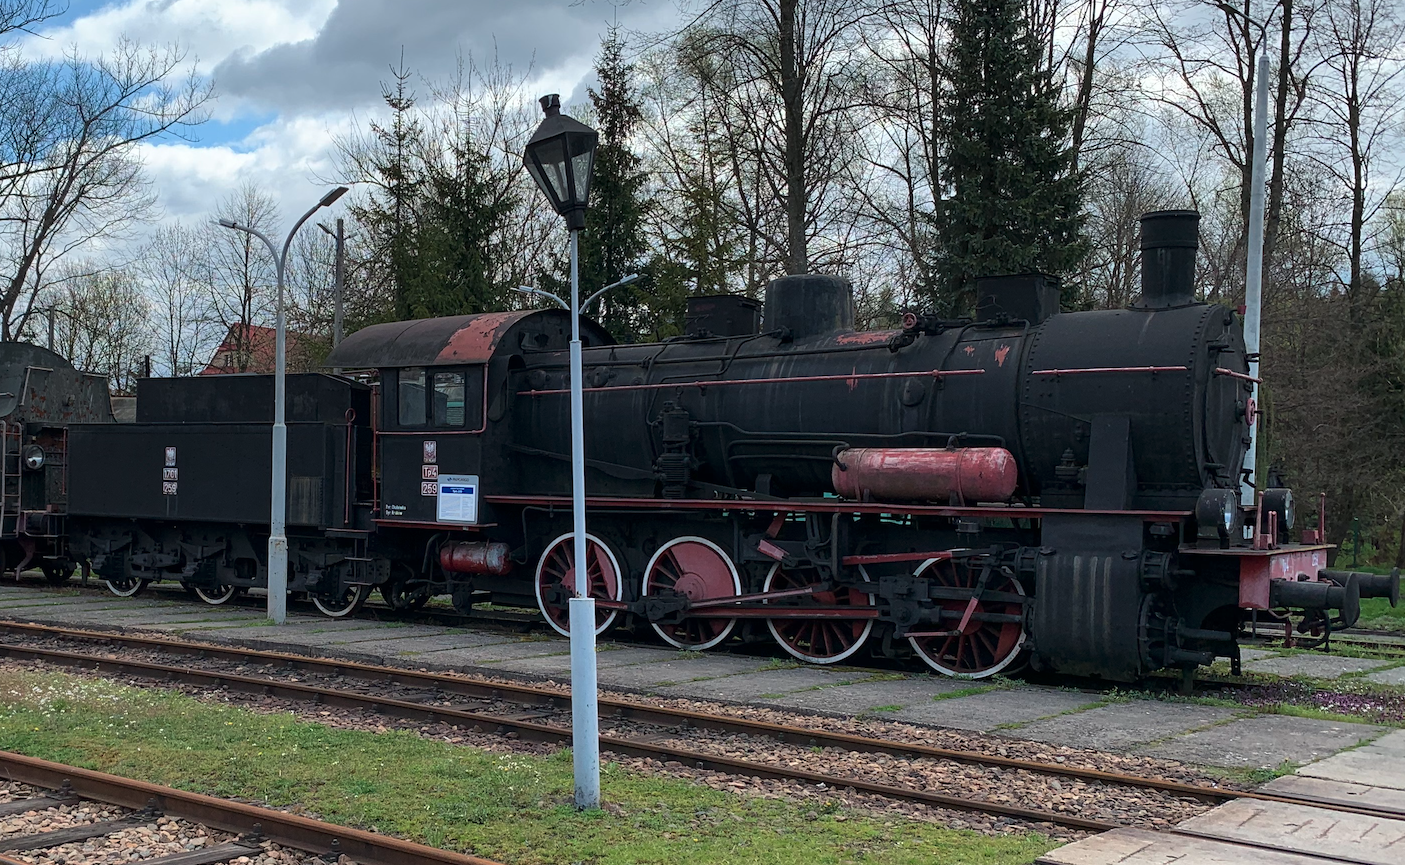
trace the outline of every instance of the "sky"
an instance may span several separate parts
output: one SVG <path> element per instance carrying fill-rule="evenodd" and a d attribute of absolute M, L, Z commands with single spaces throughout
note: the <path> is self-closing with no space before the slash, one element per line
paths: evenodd
<path fill-rule="evenodd" d="M 278 199 L 285 220 L 293 219 L 320 197 L 335 172 L 330 156 L 333 137 L 364 125 L 383 110 L 379 86 L 401 60 L 421 78 L 416 89 L 424 94 L 428 82 L 447 78 L 461 54 L 530 74 L 531 93 L 561 93 L 566 104 L 583 99 L 600 39 L 614 20 L 627 29 L 652 31 L 670 28 L 679 14 L 672 0 L 332 0 L 69 0 L 67 13 L 43 26 L 20 46 L 26 56 L 36 58 L 74 52 L 90 57 L 109 51 L 121 39 L 182 47 L 194 72 L 213 81 L 215 95 L 210 120 L 181 140 L 174 138 L 145 145 L 141 153 L 158 197 L 161 221 L 207 219 L 213 204 L 248 180 Z"/>

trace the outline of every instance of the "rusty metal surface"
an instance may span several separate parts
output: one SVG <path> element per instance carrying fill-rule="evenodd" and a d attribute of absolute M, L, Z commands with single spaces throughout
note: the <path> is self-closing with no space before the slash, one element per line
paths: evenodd
<path fill-rule="evenodd" d="M 958 502 L 1004 502 L 1010 499 L 1018 484 L 1018 469 L 1014 456 L 1005 448 L 973 447 L 952 449 L 936 448 L 857 448 L 840 451 L 830 472 L 835 492 L 844 498 L 861 501 L 896 502 L 932 501 L 947 504 L 954 496 Z"/>
<path fill-rule="evenodd" d="M 517 327 L 547 336 L 557 329 L 569 334 L 569 314 L 559 310 L 524 310 L 384 323 L 366 327 L 348 336 L 326 358 L 323 366 L 348 369 L 386 368 L 486 363 L 502 349 L 520 351 L 522 347 L 505 338 Z M 588 319 L 581 318 L 582 341 L 589 346 L 609 344 L 613 341 L 604 330 Z M 529 348 L 565 350 L 565 339 L 548 339 Z"/>
<path fill-rule="evenodd" d="M 343 853 L 366 865 L 499 865 L 491 860 L 442 850 L 348 827 L 338 826 L 283 812 L 139 781 L 8 752 L 0 751 L 0 768 L 8 778 L 42 787 L 57 788 L 67 779 L 76 795 L 135 809 L 143 809 L 152 798 L 167 815 L 192 820 L 230 832 L 249 832 L 255 824 L 261 825 L 263 834 L 278 843 L 321 854 L 331 848 L 333 839 L 339 841 Z"/>

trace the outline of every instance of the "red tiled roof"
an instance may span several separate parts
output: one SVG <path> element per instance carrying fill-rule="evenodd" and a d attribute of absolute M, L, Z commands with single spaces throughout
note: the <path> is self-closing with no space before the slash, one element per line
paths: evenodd
<path fill-rule="evenodd" d="M 225 339 L 216 350 L 208 365 L 199 375 L 213 375 L 241 373 L 271 374 L 275 372 L 276 347 L 276 329 L 269 327 L 236 324 L 231 326 Z M 299 348 L 299 335 L 289 330 L 286 334 L 286 352 L 291 358 Z"/>

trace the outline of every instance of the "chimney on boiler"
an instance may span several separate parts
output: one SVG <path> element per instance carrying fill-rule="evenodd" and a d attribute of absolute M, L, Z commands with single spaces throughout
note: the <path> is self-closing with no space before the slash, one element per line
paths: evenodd
<path fill-rule="evenodd" d="M 1142 296 L 1133 308 L 1150 309 L 1167 309 L 1196 303 L 1194 279 L 1200 215 L 1196 210 L 1165 210 L 1146 213 L 1140 218 L 1141 230 L 1140 248 L 1142 252 L 1141 271 Z"/>

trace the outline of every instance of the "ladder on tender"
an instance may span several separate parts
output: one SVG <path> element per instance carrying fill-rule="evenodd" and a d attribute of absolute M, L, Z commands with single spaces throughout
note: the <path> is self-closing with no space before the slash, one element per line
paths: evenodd
<path fill-rule="evenodd" d="M 22 475 L 21 453 L 23 438 L 23 424 L 7 421 L 0 421 L 0 538 L 16 538 L 22 513 L 21 489 Z"/>

